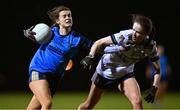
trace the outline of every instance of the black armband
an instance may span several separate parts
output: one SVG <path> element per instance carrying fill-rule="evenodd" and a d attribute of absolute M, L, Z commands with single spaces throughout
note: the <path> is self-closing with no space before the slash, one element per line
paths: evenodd
<path fill-rule="evenodd" d="M 149 59 L 153 62 L 154 62 L 158 60 L 159 60 L 159 56 L 157 56 Z"/>
<path fill-rule="evenodd" d="M 117 44 L 117 42 L 114 35 L 115 34 L 111 35 L 112 42 L 115 44 Z"/>

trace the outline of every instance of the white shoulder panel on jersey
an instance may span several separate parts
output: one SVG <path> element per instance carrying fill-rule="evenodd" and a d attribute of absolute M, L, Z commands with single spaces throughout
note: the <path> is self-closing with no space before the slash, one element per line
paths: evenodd
<path fill-rule="evenodd" d="M 118 43 L 124 40 L 125 39 L 127 39 L 133 32 L 133 30 L 131 29 L 127 29 L 129 30 L 125 30 L 118 32 L 120 33 L 115 33 L 114 35 L 116 40 Z"/>

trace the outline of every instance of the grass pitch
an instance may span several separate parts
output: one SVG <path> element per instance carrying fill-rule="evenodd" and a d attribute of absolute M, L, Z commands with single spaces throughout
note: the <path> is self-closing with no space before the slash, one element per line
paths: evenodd
<path fill-rule="evenodd" d="M 88 95 L 88 92 L 64 92 L 58 91 L 57 94 L 55 94 L 53 101 L 53 109 L 77 109 L 78 105 L 83 101 L 85 100 Z M 11 92 L 13 93 L 0 93 L 0 109 L 25 109 L 29 102 L 32 96 L 32 93 L 27 92 L 29 93 L 15 92 L 16 93 Z M 132 109 L 132 107 L 126 97 L 119 92 L 105 92 L 105 93 L 100 101 L 96 106 L 95 109 Z M 163 103 L 156 105 L 146 103 L 143 99 L 143 103 L 144 109 L 154 109 L 154 107 L 158 107 L 162 109 L 180 109 L 180 93 L 178 92 L 168 92 L 165 97 Z"/>

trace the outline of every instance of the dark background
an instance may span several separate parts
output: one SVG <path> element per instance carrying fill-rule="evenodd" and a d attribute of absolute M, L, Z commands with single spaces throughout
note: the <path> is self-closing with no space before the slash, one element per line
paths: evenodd
<path fill-rule="evenodd" d="M 143 14 L 151 18 L 155 26 L 157 31 L 155 40 L 165 46 L 167 55 L 169 56 L 169 60 L 172 67 L 172 74 L 170 78 L 169 86 L 169 90 L 175 91 L 180 90 L 179 83 L 180 85 L 179 62 L 179 43 L 178 39 L 179 35 L 179 19 L 180 13 L 178 3 L 171 0 L 167 1 L 153 0 L 110 0 L 112 1 L 104 0 L 38 0 L 26 0 L 22 1 L 14 0 L 8 0 L 1 4 L 1 24 L 0 63 L 0 90 L 3 91 L 24 90 L 28 90 L 28 67 L 31 59 L 39 46 L 23 36 L 23 29 L 27 29 L 31 26 L 41 22 L 51 25 L 51 22 L 48 17 L 46 13 L 47 11 L 55 6 L 60 5 L 65 5 L 69 7 L 72 11 L 73 18 L 74 22 L 73 29 L 74 29 L 92 40 L 96 40 L 100 38 L 117 32 L 121 30 L 131 28 L 131 24 L 129 21 L 128 14 L 136 13 Z M 90 79 L 95 67 L 90 71 L 83 71 L 79 64 L 80 59 L 84 57 L 85 53 L 81 52 L 77 58 L 75 62 L 74 70 L 68 71 L 65 77 L 61 83 L 60 89 L 65 90 L 83 90 L 88 90 L 90 85 Z M 143 89 L 148 88 L 144 73 L 144 62 L 139 62 L 135 69 L 136 76 L 138 81 Z"/>

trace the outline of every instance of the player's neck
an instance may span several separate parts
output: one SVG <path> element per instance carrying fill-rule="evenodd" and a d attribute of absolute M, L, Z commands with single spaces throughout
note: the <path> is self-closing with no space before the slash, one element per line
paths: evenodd
<path fill-rule="evenodd" d="M 71 30 L 71 28 L 60 28 L 59 31 L 60 36 L 61 35 L 65 35 L 69 34 L 69 33 Z"/>

